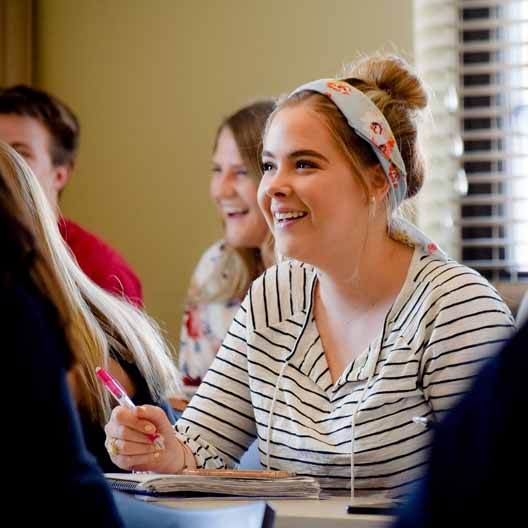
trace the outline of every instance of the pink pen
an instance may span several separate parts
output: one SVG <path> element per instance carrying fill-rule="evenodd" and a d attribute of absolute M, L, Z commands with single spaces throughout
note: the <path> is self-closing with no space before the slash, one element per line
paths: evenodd
<path fill-rule="evenodd" d="M 119 404 L 129 409 L 134 409 L 136 406 L 127 394 L 125 390 L 119 382 L 106 370 L 100 367 L 96 367 L 96 375 L 102 382 L 106 388 L 113 396 Z M 150 438 L 159 449 L 164 449 L 164 444 L 162 439 L 158 433 L 143 433 L 149 438 Z"/>

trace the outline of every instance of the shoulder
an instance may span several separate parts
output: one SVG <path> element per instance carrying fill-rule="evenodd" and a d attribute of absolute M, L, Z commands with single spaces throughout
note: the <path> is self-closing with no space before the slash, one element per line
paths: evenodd
<path fill-rule="evenodd" d="M 420 252 L 414 260 L 410 270 L 413 277 L 409 277 L 408 292 L 395 317 L 395 327 L 414 335 L 421 335 L 425 338 L 430 339 L 432 334 L 452 337 L 465 335 L 469 338 L 473 335 L 476 343 L 477 339 L 475 332 L 482 334 L 478 339 L 491 340 L 498 336 L 508 335 L 514 327 L 514 321 L 509 309 L 493 286 L 475 270 L 452 259 L 442 260 Z"/>
<path fill-rule="evenodd" d="M 504 305 L 505 310 L 510 313 L 496 289 L 481 275 L 475 270 L 452 259 L 444 261 L 420 252 L 412 268 L 414 289 L 427 291 L 430 303 L 445 305 L 446 303 L 479 301 L 485 304 L 486 300 Z"/>
<path fill-rule="evenodd" d="M 0 286 L 0 309 L 4 323 L 8 321 L 17 322 L 18 328 L 31 327 L 39 327 L 43 321 L 49 318 L 59 325 L 58 319 L 51 305 L 31 283 L 29 278 L 22 278 L 14 275 L 9 281 Z M 8 323 L 6 330 L 13 330 L 12 326 Z"/>
<path fill-rule="evenodd" d="M 65 241 L 71 249 L 73 253 L 77 256 L 77 252 L 95 251 L 99 254 L 105 257 L 109 256 L 117 260 L 125 262 L 122 256 L 107 243 L 78 224 L 68 219 L 62 218 L 59 222 L 59 229 Z"/>
<path fill-rule="evenodd" d="M 42 295 L 27 278 L 15 277 L 9 284 L 5 283 L 0 286 L 0 316 L 4 326 L 3 335 L 3 341 L 7 348 L 13 352 L 10 357 L 18 367 L 25 368 L 28 364 L 32 364 L 35 371 L 46 367 L 46 362 L 51 365 L 52 361 L 61 366 L 69 367 L 71 363 L 71 354 L 66 345 L 61 322 L 54 306 L 46 299 Z"/>
<path fill-rule="evenodd" d="M 269 268 L 252 283 L 245 303 L 251 316 L 252 326 L 256 328 L 278 324 L 295 317 L 298 313 L 304 313 L 308 305 L 316 272 L 314 267 L 298 261 L 288 260 Z"/>
<path fill-rule="evenodd" d="M 77 261 L 80 268 L 97 284 L 104 289 L 112 293 L 123 294 L 136 304 L 141 305 L 142 293 L 141 283 L 137 275 L 121 255 L 108 244 L 76 223 L 70 220 L 62 218 L 59 223 L 59 228 L 64 239 Z"/>
<path fill-rule="evenodd" d="M 236 294 L 232 291 L 235 289 L 235 279 L 239 270 L 242 260 L 236 250 L 221 240 L 211 245 L 201 256 L 192 274 L 187 295 L 187 303 L 194 305 L 219 304 L 231 306 L 234 300 L 239 304 L 242 296 L 245 292 Z"/>
<path fill-rule="evenodd" d="M 211 270 L 215 269 L 219 262 L 226 254 L 230 249 L 222 239 L 214 243 L 205 250 L 199 259 L 194 271 L 193 276 L 198 277 L 210 274 Z"/>
<path fill-rule="evenodd" d="M 64 239 L 68 244 L 76 242 L 87 241 L 100 241 L 92 234 L 82 227 L 77 223 L 71 220 L 64 217 L 60 217 L 58 224 L 60 232 Z"/>

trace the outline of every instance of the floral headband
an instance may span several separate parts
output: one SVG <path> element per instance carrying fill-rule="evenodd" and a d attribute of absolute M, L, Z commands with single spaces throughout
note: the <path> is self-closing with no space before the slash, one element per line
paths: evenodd
<path fill-rule="evenodd" d="M 322 94 L 331 100 L 346 118 L 348 124 L 359 136 L 370 144 L 380 163 L 386 175 L 391 189 L 389 197 L 395 211 L 403 201 L 407 192 L 406 169 L 391 129 L 383 114 L 368 97 L 345 81 L 334 79 L 320 79 L 305 84 L 294 90 L 290 95 L 291 96 L 302 91 L 312 91 Z"/>
<path fill-rule="evenodd" d="M 292 92 L 289 97 L 302 91 L 311 91 L 319 93 L 330 99 L 345 117 L 349 126 L 363 139 L 370 144 L 380 163 L 387 177 L 390 187 L 389 199 L 394 213 L 406 197 L 407 190 L 406 169 L 391 129 L 383 114 L 367 96 L 343 80 L 331 79 L 320 79 L 303 85 Z M 391 220 L 390 227 L 391 237 L 410 246 L 420 245 L 428 253 L 446 262 L 448 257 L 438 246 L 414 225 L 405 219 L 394 215 Z"/>

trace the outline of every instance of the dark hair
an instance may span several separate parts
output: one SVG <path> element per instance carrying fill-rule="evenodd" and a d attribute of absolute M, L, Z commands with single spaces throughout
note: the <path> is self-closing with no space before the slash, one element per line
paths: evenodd
<path fill-rule="evenodd" d="M 80 127 L 77 117 L 64 103 L 54 96 L 43 91 L 24 85 L 17 85 L 12 87 L 0 88 L 0 114 L 6 114 L 31 117 L 37 119 L 47 130 L 51 136 L 50 152 L 51 162 L 56 166 L 74 163 L 79 145 Z"/>

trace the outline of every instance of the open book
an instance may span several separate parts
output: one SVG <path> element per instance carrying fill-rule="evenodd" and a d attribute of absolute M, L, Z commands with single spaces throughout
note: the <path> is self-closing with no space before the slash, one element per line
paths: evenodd
<path fill-rule="evenodd" d="M 320 488 L 318 481 L 311 477 L 298 477 L 291 474 L 281 475 L 281 472 L 258 471 L 202 470 L 196 470 L 177 474 L 137 473 L 106 473 L 105 476 L 111 488 L 128 493 L 161 496 L 179 496 L 183 497 L 204 496 L 221 496 L 299 498 L 319 498 Z"/>

